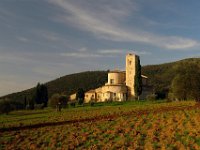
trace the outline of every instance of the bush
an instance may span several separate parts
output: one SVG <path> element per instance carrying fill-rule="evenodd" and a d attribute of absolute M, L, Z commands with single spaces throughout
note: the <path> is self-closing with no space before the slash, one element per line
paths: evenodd
<path fill-rule="evenodd" d="M 151 101 L 156 100 L 156 94 L 150 94 L 146 96 L 146 99 Z"/>
<path fill-rule="evenodd" d="M 59 100 L 59 101 L 62 105 L 63 108 L 66 108 L 67 107 L 67 103 L 69 99 L 70 98 L 65 95 L 60 95 Z"/>
<path fill-rule="evenodd" d="M 76 105 L 76 101 L 71 101 L 70 100 L 69 105 L 74 108 Z"/>
<path fill-rule="evenodd" d="M 63 108 L 66 107 L 68 99 L 69 98 L 65 95 L 56 94 L 52 95 L 53 96 L 49 99 L 49 103 L 48 103 L 50 107 L 55 108 L 57 107 L 58 103 L 61 103 L 61 105 Z"/>
<path fill-rule="evenodd" d="M 59 96 L 61 95 L 57 94 L 56 94 L 52 95 L 52 96 L 49 100 L 48 105 L 53 108 L 57 108 L 56 107 L 59 101 Z"/>
<path fill-rule="evenodd" d="M 12 110 L 17 110 L 24 109 L 24 104 L 23 103 L 11 100 L 6 100 L 10 103 Z"/>
<path fill-rule="evenodd" d="M 37 104 L 33 107 L 36 109 L 44 109 L 45 104 Z"/>
<path fill-rule="evenodd" d="M 29 99 L 28 101 L 28 105 L 26 105 L 26 109 L 34 110 L 33 109 L 35 108 L 35 104 L 34 99 Z"/>
<path fill-rule="evenodd" d="M 7 114 L 11 111 L 13 110 L 11 102 L 8 100 L 0 100 L 0 113 L 5 114 L 3 113 Z"/>
<path fill-rule="evenodd" d="M 95 102 L 94 101 L 90 101 L 90 106 L 94 106 Z"/>
<path fill-rule="evenodd" d="M 156 99 L 166 99 L 167 97 L 167 93 L 169 93 L 169 90 L 165 89 L 163 89 L 155 92 L 156 96 Z"/>
<path fill-rule="evenodd" d="M 170 92 L 168 93 L 167 102 L 171 102 L 176 100 L 176 99 L 173 93 Z"/>

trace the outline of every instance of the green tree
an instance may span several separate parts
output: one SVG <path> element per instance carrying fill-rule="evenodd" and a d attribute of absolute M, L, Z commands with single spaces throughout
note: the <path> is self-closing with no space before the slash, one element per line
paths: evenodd
<path fill-rule="evenodd" d="M 48 91 L 46 85 L 38 83 L 36 87 L 35 96 L 34 94 L 35 102 L 38 104 L 44 104 L 44 107 L 46 107 L 48 102 Z"/>
<path fill-rule="evenodd" d="M 33 110 L 35 107 L 35 103 L 34 96 L 32 99 L 28 99 L 28 106 L 27 104 L 26 108 L 29 109 Z"/>
<path fill-rule="evenodd" d="M 9 112 L 12 111 L 12 106 L 11 102 L 7 99 L 3 100 L 0 100 L 0 112 L 3 113 L 7 114 L 7 116 Z"/>
<path fill-rule="evenodd" d="M 59 98 L 59 102 L 61 103 L 63 108 L 66 108 L 67 104 L 69 100 L 69 96 L 62 94 L 61 94 Z"/>
<path fill-rule="evenodd" d="M 174 78 L 171 85 L 171 90 L 175 98 L 179 100 L 184 100 L 193 99 L 197 101 L 200 101 L 200 69 L 198 65 L 194 63 L 186 63 L 183 65 L 184 64 L 180 64 L 177 68 L 177 74 Z"/>
<path fill-rule="evenodd" d="M 67 103 L 69 99 L 68 96 L 59 94 L 58 93 L 51 96 L 53 97 L 50 98 L 48 103 L 50 107 L 55 108 L 57 107 L 60 102 L 61 107 L 66 107 Z"/>
<path fill-rule="evenodd" d="M 183 75 L 179 74 L 175 76 L 172 82 L 171 88 L 172 90 L 172 92 L 175 98 L 179 100 L 185 100 L 187 99 L 188 87 L 187 85 L 188 83 L 186 75 Z"/>
<path fill-rule="evenodd" d="M 76 94 L 76 100 L 78 101 L 78 105 L 79 103 L 80 105 L 84 103 L 85 92 L 84 91 L 82 88 L 79 88 Z"/>
<path fill-rule="evenodd" d="M 26 110 L 27 102 L 27 97 L 25 95 L 24 100 L 24 107 Z"/>
<path fill-rule="evenodd" d="M 134 87 L 135 91 L 135 96 L 138 100 L 140 95 L 141 95 L 142 91 L 142 81 L 141 72 L 141 68 L 139 56 L 138 56 L 136 60 L 136 68 L 135 69 L 136 71 L 134 79 L 135 77 L 135 83 Z"/>

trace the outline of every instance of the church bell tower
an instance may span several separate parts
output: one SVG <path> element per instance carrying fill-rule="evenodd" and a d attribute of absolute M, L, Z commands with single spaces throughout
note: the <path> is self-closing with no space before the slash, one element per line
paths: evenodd
<path fill-rule="evenodd" d="M 138 56 L 134 54 L 127 54 L 126 57 L 126 85 L 128 88 L 128 99 L 133 99 L 135 96 L 135 88 L 134 90 L 135 82 L 136 66 L 136 62 L 139 57 L 140 56 Z"/>

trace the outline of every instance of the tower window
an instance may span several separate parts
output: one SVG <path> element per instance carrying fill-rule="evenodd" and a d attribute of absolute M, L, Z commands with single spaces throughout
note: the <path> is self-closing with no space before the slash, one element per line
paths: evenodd
<path fill-rule="evenodd" d="M 114 79 L 110 79 L 110 84 L 114 84 Z"/>
<path fill-rule="evenodd" d="M 132 63 L 132 61 L 129 61 L 129 65 L 133 64 Z"/>

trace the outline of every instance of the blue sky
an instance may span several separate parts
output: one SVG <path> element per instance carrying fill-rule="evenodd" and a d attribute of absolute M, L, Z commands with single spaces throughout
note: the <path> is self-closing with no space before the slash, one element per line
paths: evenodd
<path fill-rule="evenodd" d="M 91 70 L 124 69 L 125 65 L 125 55 L 128 53 L 135 53 L 140 55 L 142 65 L 155 64 L 169 62 L 191 57 L 200 57 L 200 16 L 200 1 L 196 0 L 191 1 L 185 0 L 122 0 L 42 0 L 0 0 L 0 95 L 3 95 L 33 87 L 39 82 L 46 82 L 64 75 L 84 71 Z"/>

